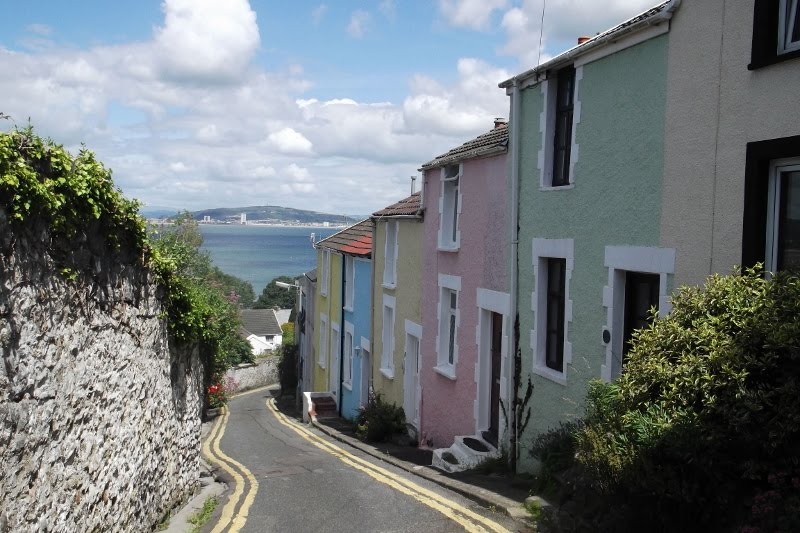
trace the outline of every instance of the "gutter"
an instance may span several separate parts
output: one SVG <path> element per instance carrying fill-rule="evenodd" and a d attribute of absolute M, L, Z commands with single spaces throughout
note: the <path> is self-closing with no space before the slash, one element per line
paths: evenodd
<path fill-rule="evenodd" d="M 522 82 L 532 77 L 536 77 L 545 72 L 563 64 L 569 63 L 595 49 L 617 40 L 623 36 L 670 20 L 675 12 L 681 4 L 681 0 L 670 0 L 664 8 L 657 14 L 614 32 L 599 36 L 590 40 L 584 44 L 575 47 L 563 53 L 548 61 L 500 83 L 498 87 L 508 89 L 514 87 L 514 82 Z"/>
<path fill-rule="evenodd" d="M 511 228 L 510 241 L 510 295 L 509 309 L 510 331 L 509 356 L 508 361 L 514 361 L 510 366 L 510 378 L 507 382 L 513 390 L 507 397 L 516 405 L 516 382 L 514 374 L 516 370 L 516 356 L 519 340 L 516 335 L 518 278 L 519 230 L 519 149 L 520 127 L 519 113 L 520 105 L 520 83 L 515 77 L 512 81 L 511 107 L 510 136 L 511 184 L 510 224 Z M 516 421 L 517 415 L 514 409 L 509 410 L 515 420 L 513 424 L 515 445 L 514 456 L 511 460 L 515 470 L 519 446 L 519 435 Z"/>
<path fill-rule="evenodd" d="M 474 159 L 480 157 L 487 157 L 508 151 L 507 150 L 507 142 L 492 146 L 488 148 L 484 147 L 479 148 L 466 152 L 456 154 L 448 158 L 444 158 L 435 162 L 435 163 L 423 165 L 423 166 L 417 170 L 422 172 L 465 160 L 470 159 Z"/>

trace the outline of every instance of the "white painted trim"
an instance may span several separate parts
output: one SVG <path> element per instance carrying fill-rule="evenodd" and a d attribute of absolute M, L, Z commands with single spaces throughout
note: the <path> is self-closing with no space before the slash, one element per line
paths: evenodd
<path fill-rule="evenodd" d="M 355 298 L 355 257 L 348 255 L 343 255 L 343 261 L 345 284 L 344 304 L 343 307 L 344 311 L 352 312 L 353 310 Z M 348 264 L 352 272 L 351 278 L 348 283 Z"/>
<path fill-rule="evenodd" d="M 438 280 L 437 328 L 436 347 L 436 365 L 433 369 L 439 374 L 454 380 L 456 379 L 456 367 L 459 359 L 458 354 L 459 345 L 458 342 L 458 333 L 460 325 L 461 287 L 461 277 L 438 273 Z M 453 360 L 452 365 L 449 361 L 449 354 L 446 346 L 442 345 L 445 341 L 444 331 L 445 323 L 442 319 L 446 308 L 449 316 L 450 305 L 448 300 L 446 303 L 442 297 L 444 290 L 452 291 L 456 292 L 455 327 L 456 328 L 453 345 Z M 446 336 L 449 342 L 449 321 L 447 321 L 448 335 Z"/>
<path fill-rule="evenodd" d="M 618 39 L 576 58 L 574 64 L 576 68 L 598 60 L 639 44 L 669 32 L 669 21 L 665 21 L 661 23 L 631 34 L 627 34 Z"/>
<path fill-rule="evenodd" d="M 574 92 L 573 101 L 573 121 L 571 133 L 572 138 L 571 143 L 569 169 L 568 173 L 569 177 L 569 185 L 575 186 L 575 165 L 579 158 L 579 145 L 577 142 L 577 132 L 581 119 L 581 112 L 582 108 L 580 96 L 581 82 L 583 75 L 583 66 L 576 67 Z"/>
<path fill-rule="evenodd" d="M 491 312 L 502 314 L 500 386 L 500 400 L 506 407 L 510 405 L 507 387 L 506 373 L 510 364 L 508 355 L 509 345 L 510 315 L 510 294 L 479 288 L 477 288 L 478 323 L 476 327 L 476 342 L 478 355 L 475 366 L 475 380 L 477 392 L 473 410 L 476 434 L 489 429 L 489 414 L 491 398 L 491 341 L 492 337 L 491 324 Z M 502 409 L 498 421 L 498 443 L 504 442 L 504 438 L 507 427 L 503 425 Z"/>
<path fill-rule="evenodd" d="M 452 290 L 459 291 L 461 290 L 461 276 L 455 276 L 439 273 L 438 276 L 438 283 L 439 287 L 447 288 Z"/>
<path fill-rule="evenodd" d="M 363 337 L 361 337 L 360 342 L 360 346 L 362 350 L 366 350 L 370 352 L 371 354 L 371 344 L 370 339 Z"/>
<path fill-rule="evenodd" d="M 330 333 L 329 328 L 329 323 L 327 314 L 323 313 L 320 313 L 319 349 L 317 362 L 320 368 L 325 369 L 326 367 L 326 359 L 328 354 Z"/>
<path fill-rule="evenodd" d="M 403 407 L 407 421 L 419 429 L 419 418 L 421 391 L 420 371 L 421 367 L 422 326 L 406 319 L 404 322 L 405 330 L 404 354 L 403 363 Z M 409 369 L 409 342 L 410 338 L 415 338 L 417 347 L 416 354 L 416 369 Z M 416 383 L 413 382 L 416 376 Z"/>
<path fill-rule="evenodd" d="M 778 223 L 780 216 L 781 196 L 783 192 L 779 186 L 779 178 L 781 173 L 788 172 L 800 171 L 800 158 L 786 158 L 771 161 L 769 169 L 768 196 L 768 204 L 766 221 L 765 256 L 764 268 L 768 272 L 775 272 L 777 269 L 778 257 L 779 233 Z"/>
<path fill-rule="evenodd" d="M 422 338 L 422 326 L 411 321 L 405 318 L 404 325 L 405 329 L 405 333 L 412 335 L 420 339 Z"/>
<path fill-rule="evenodd" d="M 456 177 L 446 178 L 446 168 L 457 164 L 447 165 L 440 169 L 440 195 L 438 200 L 439 220 L 439 224 L 437 236 L 437 250 L 444 252 L 457 252 L 460 248 L 460 242 L 461 232 L 460 228 L 461 216 L 463 208 L 463 194 L 462 189 L 464 180 L 463 179 L 464 170 L 463 163 L 457 163 L 459 168 L 457 173 L 458 183 L 457 207 L 456 234 L 455 241 L 449 238 L 445 239 L 444 231 L 445 229 L 445 220 L 451 217 L 445 217 L 445 204 L 446 200 L 445 193 L 445 189 L 448 183 L 453 182 Z"/>
<path fill-rule="evenodd" d="M 342 382 L 348 389 L 352 391 L 352 380 L 354 373 L 354 359 L 355 361 L 354 352 L 355 344 L 354 325 L 347 321 L 345 321 L 344 334 L 344 348 L 346 353 L 347 346 L 346 335 L 350 334 L 350 352 L 343 354 L 345 358 L 345 362 L 349 364 L 349 371 L 350 375 L 348 380 L 343 378 Z"/>
<path fill-rule="evenodd" d="M 532 350 L 533 364 L 532 372 L 562 385 L 566 385 L 567 379 L 567 370 L 572 361 L 572 346 L 569 335 L 573 316 L 573 302 L 571 292 L 571 278 L 574 267 L 574 239 L 549 239 L 533 238 L 532 243 L 532 261 L 535 279 L 533 292 L 531 298 L 531 307 L 534 313 L 534 327 L 530 333 L 530 345 Z M 563 371 L 559 372 L 546 366 L 545 360 L 546 342 L 546 320 L 547 290 L 543 283 L 546 283 L 546 275 L 542 271 L 541 265 L 549 258 L 562 258 L 566 260 L 565 285 L 564 349 L 563 354 Z"/>
<path fill-rule="evenodd" d="M 537 167 L 540 173 L 539 180 L 539 188 L 552 188 L 547 183 L 551 181 L 547 178 L 552 175 L 553 151 L 552 142 L 549 142 L 550 137 L 549 133 L 553 132 L 554 124 L 555 91 L 550 90 L 551 80 L 545 79 L 541 84 L 541 91 L 543 102 L 543 109 L 540 113 L 539 122 L 539 129 L 541 136 L 541 142 L 540 149 L 537 155 Z"/>
<path fill-rule="evenodd" d="M 398 222 L 395 220 L 387 220 L 385 228 L 384 259 L 384 268 L 382 280 L 382 287 L 392 289 L 396 288 L 397 276 L 397 264 L 399 233 Z M 394 247 L 393 254 L 390 261 L 389 246 L 390 248 L 390 232 L 394 236 Z M 391 276 L 389 276 L 390 272 L 390 264 L 391 262 Z"/>
<path fill-rule="evenodd" d="M 330 250 L 323 248 L 322 253 L 322 268 L 320 288 L 320 292 L 321 296 L 328 297 L 330 279 L 331 261 L 331 254 Z"/>
<path fill-rule="evenodd" d="M 361 352 L 360 356 L 361 360 L 361 384 L 359 388 L 359 405 L 363 406 L 367 404 L 369 399 L 369 392 L 373 384 L 372 375 L 372 364 L 373 366 L 372 353 L 370 339 L 361 336 L 360 341 Z"/>
<path fill-rule="evenodd" d="M 510 294 L 482 288 L 478 288 L 476 292 L 476 299 L 478 307 L 504 315 L 508 315 L 510 310 Z"/>
<path fill-rule="evenodd" d="M 341 380 L 341 373 L 340 363 L 342 346 L 341 345 L 341 324 L 331 321 L 330 329 L 331 333 L 331 342 L 329 349 L 329 386 L 338 406 L 340 401 L 338 393 L 338 386 Z"/>
<path fill-rule="evenodd" d="M 383 294 L 383 305 L 381 309 L 382 328 L 381 332 L 382 348 L 380 367 L 380 373 L 389 379 L 394 379 L 394 364 L 395 342 L 396 305 L 396 297 L 387 294 Z M 385 308 L 392 308 L 392 323 L 387 326 L 385 322 Z M 386 335 L 387 331 L 389 335 L 389 342 L 387 343 Z"/>
<path fill-rule="evenodd" d="M 654 274 L 659 274 L 659 316 L 665 316 L 671 309 L 668 291 L 668 276 L 674 274 L 676 253 L 675 249 L 667 248 L 631 246 L 605 246 L 604 264 L 608 269 L 608 283 L 602 290 L 602 304 L 606 309 L 606 323 L 603 329 L 609 331 L 611 340 L 608 344 L 602 342 L 602 330 L 600 339 L 606 350 L 605 364 L 601 365 L 601 378 L 607 382 L 616 378 L 620 370 L 618 361 L 621 361 L 624 324 L 625 273 L 630 271 Z"/>

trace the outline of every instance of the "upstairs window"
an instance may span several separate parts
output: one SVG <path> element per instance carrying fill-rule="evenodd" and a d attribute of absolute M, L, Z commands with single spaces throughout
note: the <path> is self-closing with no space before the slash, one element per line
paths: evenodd
<path fill-rule="evenodd" d="M 460 180 L 463 167 L 459 164 L 445 166 L 441 171 L 442 187 L 442 194 L 440 200 L 439 248 L 446 251 L 457 250 L 460 245 L 459 217 L 461 210 Z"/>
<path fill-rule="evenodd" d="M 552 187 L 567 186 L 570 182 L 570 161 L 572 141 L 572 133 L 575 85 L 575 68 L 570 66 L 560 70 L 557 75 L 557 80 L 555 110 L 555 120 L 553 136 L 553 160 Z"/>
<path fill-rule="evenodd" d="M 461 278 L 453 276 L 439 274 L 439 306 L 437 350 L 437 363 L 433 370 L 450 379 L 456 379 L 456 366 L 458 359 L 458 340 L 457 333 L 460 320 L 458 303 L 461 286 Z"/>
<path fill-rule="evenodd" d="M 754 9 L 751 62 L 747 67 L 752 70 L 789 59 L 800 57 L 800 0 L 755 0 Z"/>
<path fill-rule="evenodd" d="M 565 284 L 566 258 L 547 258 L 542 261 L 546 268 L 547 285 L 546 304 L 546 325 L 545 362 L 547 367 L 563 374 L 565 317 Z"/>
<path fill-rule="evenodd" d="M 787 270 L 800 271 L 800 159 L 784 159 L 773 161 L 770 167 L 770 180 L 768 194 L 766 268 L 769 271 Z"/>
<path fill-rule="evenodd" d="M 353 366 L 353 340 L 352 325 L 346 323 L 346 328 L 344 343 L 344 347 L 343 384 L 348 388 L 352 388 Z"/>
<path fill-rule="evenodd" d="M 354 303 L 354 258 L 351 256 L 345 256 L 345 303 L 344 307 L 348 310 L 352 311 Z"/>
<path fill-rule="evenodd" d="M 328 291 L 329 280 L 330 274 L 330 251 L 326 249 L 323 249 L 322 254 L 322 261 L 320 277 L 320 294 L 327 297 Z"/>
<path fill-rule="evenodd" d="M 383 280 L 383 286 L 393 289 L 396 285 L 396 264 L 397 258 L 398 236 L 397 237 L 398 230 L 397 221 L 391 220 L 386 222 L 385 257 Z"/>

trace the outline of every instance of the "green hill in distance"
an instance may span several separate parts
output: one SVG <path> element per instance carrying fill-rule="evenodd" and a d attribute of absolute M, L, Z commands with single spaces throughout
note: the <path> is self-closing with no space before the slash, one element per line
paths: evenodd
<path fill-rule="evenodd" d="M 207 215 L 211 221 L 239 223 L 243 212 L 248 222 L 284 223 L 315 224 L 321 224 L 327 222 L 332 225 L 353 224 L 359 220 L 345 215 L 327 213 L 276 206 L 249 206 L 247 207 L 221 208 L 208 209 L 190 212 L 194 219 L 202 222 Z"/>

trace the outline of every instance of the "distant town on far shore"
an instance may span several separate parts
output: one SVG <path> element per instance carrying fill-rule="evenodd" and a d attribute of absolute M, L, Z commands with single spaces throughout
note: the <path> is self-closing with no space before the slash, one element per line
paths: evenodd
<path fill-rule="evenodd" d="M 368 217 L 367 215 L 344 215 L 327 213 L 276 206 L 251 206 L 247 207 L 217 208 L 189 212 L 191 216 L 201 224 L 252 225 L 285 226 L 314 227 L 343 227 Z M 174 209 L 153 207 L 149 208 L 145 207 L 140 211 L 149 221 L 157 223 L 169 223 L 181 210 Z"/>

